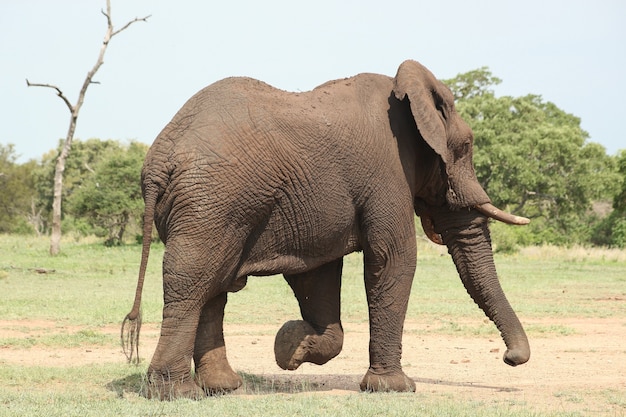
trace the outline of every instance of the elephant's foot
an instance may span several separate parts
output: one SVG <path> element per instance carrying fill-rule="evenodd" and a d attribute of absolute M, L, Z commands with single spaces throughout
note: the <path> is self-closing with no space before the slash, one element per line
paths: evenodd
<path fill-rule="evenodd" d="M 151 399 L 168 400 L 166 401 L 184 398 L 198 400 L 206 397 L 205 393 L 190 377 L 179 381 L 162 378 L 156 373 L 149 374 L 148 373 L 148 382 L 143 392 L 144 396 Z"/>
<path fill-rule="evenodd" d="M 415 382 L 400 370 L 392 373 L 376 373 L 370 368 L 364 377 L 360 385 L 360 389 L 363 391 L 374 392 L 389 392 L 393 391 L 398 392 L 415 392 L 416 388 Z"/>
<path fill-rule="evenodd" d="M 232 369 L 228 362 L 224 361 L 204 362 L 197 366 L 195 376 L 196 382 L 207 394 L 211 395 L 225 393 L 233 391 L 240 387 L 243 383 L 242 378 L 236 373 Z"/>
<path fill-rule="evenodd" d="M 276 361 L 279 367 L 286 370 L 295 370 L 304 362 L 309 362 L 321 365 L 327 362 L 339 354 L 342 348 L 343 342 L 343 331 L 339 323 L 329 325 L 320 335 L 308 322 L 300 320 L 287 321 L 281 328 L 276 335 L 274 348 Z"/>
<path fill-rule="evenodd" d="M 201 355 L 194 357 L 195 367 L 195 376 L 196 382 L 206 393 L 210 395 L 228 392 L 235 390 L 243 384 L 241 377 L 235 373 L 228 362 L 226 354 L 226 349 L 224 345 L 221 345 L 205 352 Z"/>

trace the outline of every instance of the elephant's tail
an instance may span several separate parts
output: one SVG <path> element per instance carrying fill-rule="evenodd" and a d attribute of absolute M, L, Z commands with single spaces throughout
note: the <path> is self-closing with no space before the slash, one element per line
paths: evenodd
<path fill-rule="evenodd" d="M 139 363 L 139 336 L 142 322 L 141 313 L 141 302 L 142 292 L 150 249 L 155 209 L 158 192 L 158 188 L 155 183 L 150 186 L 146 185 L 144 197 L 145 205 L 143 220 L 142 253 L 139 274 L 134 301 L 132 309 L 126 316 L 123 321 L 121 328 L 121 342 L 124 353 L 130 363 L 134 362 Z"/>

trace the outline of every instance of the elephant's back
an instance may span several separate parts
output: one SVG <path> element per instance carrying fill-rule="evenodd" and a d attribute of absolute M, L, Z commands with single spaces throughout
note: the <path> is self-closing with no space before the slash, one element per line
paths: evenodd
<path fill-rule="evenodd" d="M 259 134 L 263 124 L 263 119 L 267 120 L 271 115 L 281 114 L 287 107 L 294 107 L 298 94 L 281 90 L 259 80 L 247 77 L 229 77 L 216 82 L 202 89 L 192 96 L 175 115 L 170 122 L 159 136 L 181 143 L 187 140 L 197 142 L 199 137 L 205 143 L 225 144 L 250 136 L 250 133 Z"/>
<path fill-rule="evenodd" d="M 234 77 L 223 79 L 204 88 L 189 99 L 157 137 L 143 170 L 162 170 L 165 165 L 170 175 L 174 169 L 203 164 L 213 171 L 222 169 L 231 171 L 269 169 L 279 163 L 297 165 L 305 160 L 323 164 L 337 157 L 353 168 L 367 159 L 365 150 L 390 133 L 379 129 L 388 129 L 388 100 L 392 87 L 392 78 L 377 74 L 360 74 L 353 77 L 327 82 L 307 92 L 286 92 L 256 79 L 245 77 Z"/>
<path fill-rule="evenodd" d="M 266 113 L 279 116 L 285 112 L 318 109 L 323 112 L 333 111 L 343 113 L 354 111 L 358 105 L 369 106 L 371 101 L 380 99 L 386 101 L 393 88 L 393 78 L 384 75 L 369 73 L 362 73 L 352 77 L 328 81 L 308 91 L 298 92 L 292 92 L 280 89 L 257 79 L 246 77 L 229 77 L 216 82 L 204 88 L 194 95 L 188 101 L 178 113 L 177 117 L 183 119 L 190 115 L 197 115 L 198 111 L 202 111 L 205 118 L 213 114 L 222 114 L 227 112 L 237 119 L 237 109 L 254 110 L 262 110 Z"/>
<path fill-rule="evenodd" d="M 273 103 L 295 98 L 298 94 L 278 89 L 262 81 L 248 77 L 229 77 L 216 82 L 202 89 L 189 99 L 179 112 L 182 117 L 188 114 L 195 113 L 199 110 L 203 112 L 203 117 L 207 117 L 209 112 L 218 114 L 226 112 L 232 112 L 236 109 L 250 106 L 254 107 L 264 105 L 272 105 Z"/>

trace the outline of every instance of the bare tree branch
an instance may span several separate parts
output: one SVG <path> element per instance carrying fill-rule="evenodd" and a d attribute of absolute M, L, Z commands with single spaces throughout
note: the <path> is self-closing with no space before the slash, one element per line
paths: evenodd
<path fill-rule="evenodd" d="M 137 17 L 134 19 L 128 22 L 121 28 L 117 30 L 111 32 L 110 38 L 125 30 L 133 24 L 137 22 L 147 22 L 147 19 L 151 17 L 151 15 L 149 15 L 141 18 Z M 111 19 L 110 5 L 107 1 L 107 11 L 101 10 L 101 13 L 107 18 L 108 26 L 113 28 L 112 20 Z"/>
<path fill-rule="evenodd" d="M 113 26 L 111 17 L 110 4 L 107 0 L 107 9 L 106 13 L 103 9 L 101 9 L 101 13 L 106 17 L 107 21 L 107 25 L 108 27 L 112 27 Z"/>
<path fill-rule="evenodd" d="M 115 31 L 111 34 L 111 38 L 112 37 L 127 29 L 129 27 L 134 23 L 139 22 L 147 22 L 147 19 L 151 17 L 151 15 L 149 15 L 142 18 L 136 18 L 131 21 L 127 23 L 121 28 Z"/>
<path fill-rule="evenodd" d="M 59 96 L 65 103 L 70 111 L 72 114 L 74 110 L 73 106 L 69 100 L 60 89 L 60 88 L 54 85 L 49 84 L 35 83 L 31 83 L 27 78 L 26 80 L 27 86 L 30 87 L 40 87 L 51 88 L 57 91 L 57 96 Z"/>
<path fill-rule="evenodd" d="M 95 170 L 94 170 L 89 166 L 87 162 L 84 162 L 83 167 L 84 165 L 85 169 L 87 169 L 90 173 L 95 174 Z"/>

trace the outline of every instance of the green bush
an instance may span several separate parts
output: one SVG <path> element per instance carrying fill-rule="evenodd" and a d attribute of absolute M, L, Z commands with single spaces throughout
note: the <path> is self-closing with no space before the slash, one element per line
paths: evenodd
<path fill-rule="evenodd" d="M 621 218 L 617 219 L 613 225 L 611 237 L 611 246 L 622 248 L 626 248 L 626 218 Z"/>
<path fill-rule="evenodd" d="M 594 245 L 615 247 L 620 248 L 626 248 L 626 216 L 615 211 L 608 216 L 596 224 L 591 237 L 590 240 Z"/>
<path fill-rule="evenodd" d="M 514 227 L 498 222 L 492 222 L 490 228 L 494 252 L 499 253 L 508 253 L 506 254 L 516 253 L 519 249 L 519 237 L 517 232 Z"/>
<path fill-rule="evenodd" d="M 24 218 L 18 216 L 11 224 L 7 233 L 25 236 L 35 236 L 35 231 L 32 225 Z"/>

